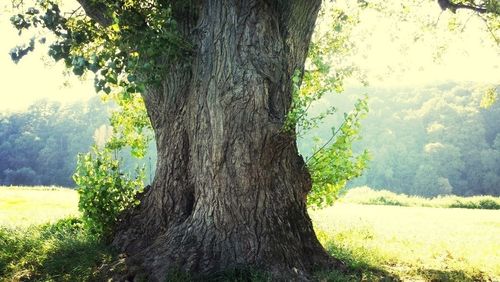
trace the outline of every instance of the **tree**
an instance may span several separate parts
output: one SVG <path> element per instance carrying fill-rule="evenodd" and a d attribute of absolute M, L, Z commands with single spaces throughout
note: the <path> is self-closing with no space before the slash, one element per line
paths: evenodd
<path fill-rule="evenodd" d="M 306 196 L 311 187 L 311 180 L 304 162 L 298 153 L 293 131 L 284 131 L 283 126 L 293 98 L 291 78 L 296 71 L 302 71 L 321 0 L 271 1 L 174 1 L 149 1 L 145 3 L 133 3 L 128 7 L 119 1 L 84 1 L 80 2 L 89 18 L 63 19 L 57 5 L 44 2 L 46 11 L 40 22 L 54 31 L 67 44 L 69 39 L 89 49 L 81 51 L 64 44 L 56 44 L 51 47 L 51 56 L 67 59 L 75 74 L 81 74 L 84 68 L 94 63 L 99 70 L 108 69 L 102 90 L 109 92 L 108 83 L 119 78 L 121 71 L 115 72 L 122 64 L 132 62 L 135 52 L 139 52 L 140 70 L 132 75 L 146 77 L 143 98 L 155 133 L 158 155 L 157 171 L 152 187 L 142 195 L 140 205 L 125 216 L 114 237 L 113 245 L 127 253 L 129 263 L 141 267 L 152 280 L 163 280 L 168 270 L 174 268 L 200 273 L 214 272 L 242 266 L 262 267 L 279 276 L 305 277 L 314 270 L 332 266 L 332 260 L 317 240 L 306 209 Z M 106 59 L 102 53 L 94 60 L 85 54 L 96 41 L 114 53 Z M 12 19 L 22 26 L 26 16 Z M 121 36 L 120 40 L 113 41 L 112 35 Z M 128 76 L 128 83 L 136 79 Z"/>
<path fill-rule="evenodd" d="M 40 2 L 41 11 L 32 7 L 23 15 L 14 16 L 11 21 L 21 30 L 34 25 L 47 27 L 58 39 L 50 48 L 50 55 L 57 60 L 64 60 L 77 76 L 89 70 L 96 74 L 96 90 L 109 93 L 119 88 L 125 100 L 133 94 L 141 91 L 155 135 L 158 153 L 157 169 L 153 184 L 141 197 L 141 204 L 125 214 L 115 233 L 113 244 L 128 255 L 129 273 L 132 277 L 139 268 L 146 272 L 150 280 L 163 280 L 168 270 L 174 268 L 199 273 L 209 273 L 245 266 L 261 267 L 282 278 L 306 279 L 312 271 L 337 265 L 318 242 L 306 209 L 306 197 L 311 188 L 311 179 L 304 161 L 298 153 L 294 128 L 283 129 L 291 109 L 293 88 L 292 77 L 300 80 L 321 0 L 190 1 L 170 0 L 144 1 L 109 1 L 79 0 L 86 17 L 78 9 L 69 15 L 63 14 L 55 3 L 45 0 Z M 32 50 L 36 44 L 33 39 L 28 45 L 13 50 L 11 56 L 15 61 Z"/>

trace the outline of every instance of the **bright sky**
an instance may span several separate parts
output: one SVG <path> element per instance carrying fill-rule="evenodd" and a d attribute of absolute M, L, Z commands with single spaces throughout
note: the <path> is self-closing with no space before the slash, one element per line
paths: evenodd
<path fill-rule="evenodd" d="M 64 103 L 86 99 L 96 95 L 93 86 L 92 81 L 81 81 L 73 76 L 63 75 L 65 68 L 62 62 L 56 64 L 46 55 L 48 50 L 41 45 L 38 45 L 34 52 L 26 56 L 17 64 L 12 61 L 8 52 L 18 44 L 27 42 L 30 37 L 24 38 L 19 37 L 17 32 L 10 24 L 10 15 L 0 12 L 0 32 L 2 39 L 0 43 L 0 112 L 24 110 L 36 101 L 42 99 L 47 99 L 59 101 Z"/>
<path fill-rule="evenodd" d="M 421 13 L 417 16 L 433 23 L 434 27 L 427 31 L 423 31 L 425 35 L 415 40 L 415 35 L 422 31 L 422 26 L 418 26 L 411 22 L 400 22 L 382 18 L 374 12 L 365 12 L 360 19 L 364 26 L 356 32 L 369 32 L 370 35 L 359 48 L 361 54 L 355 58 L 355 62 L 367 71 L 371 85 L 384 86 L 405 86 L 422 85 L 450 81 L 467 81 L 483 83 L 500 84 L 500 46 L 495 44 L 483 21 L 475 16 L 471 17 L 467 11 L 459 11 L 456 16 L 448 12 L 442 13 L 436 3 L 428 1 L 429 6 L 415 9 Z M 459 26 L 460 31 L 451 32 L 448 27 L 454 16 L 466 22 L 466 26 Z M 442 56 L 438 56 L 441 51 Z"/>
<path fill-rule="evenodd" d="M 398 23 L 399 32 L 396 37 L 388 30 L 394 30 L 395 22 L 367 12 L 361 18 L 363 26 L 357 30 L 357 36 L 365 38 L 354 61 L 367 72 L 370 84 L 376 86 L 410 86 L 448 81 L 469 81 L 500 84 L 500 47 L 492 45 L 492 40 L 485 31 L 482 22 L 476 19 L 469 20 L 465 30 L 459 34 L 448 32 L 447 26 L 452 14 L 446 13 L 440 14 L 439 8 L 434 6 L 426 10 L 426 17 L 436 21 L 439 27 L 434 35 L 414 41 L 415 27 L 408 24 Z M 11 27 L 8 14 L 0 12 L 0 33 L 2 37 L 0 44 L 0 112 L 24 110 L 35 101 L 41 99 L 49 99 L 65 102 L 76 101 L 96 96 L 91 81 L 81 81 L 71 76 L 63 75 L 64 69 L 62 63 L 54 64 L 45 55 L 47 50 L 40 47 L 20 61 L 17 65 L 11 61 L 8 51 L 19 43 L 28 42 L 18 36 L 16 31 Z M 436 61 L 434 56 L 446 41 L 448 45 L 445 54 Z"/>

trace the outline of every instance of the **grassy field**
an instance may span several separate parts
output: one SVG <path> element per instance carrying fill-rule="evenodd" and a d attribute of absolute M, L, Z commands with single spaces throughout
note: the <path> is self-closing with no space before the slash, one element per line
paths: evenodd
<path fill-rule="evenodd" d="M 79 215 L 77 207 L 78 201 L 78 194 L 73 190 L 61 188 L 49 187 L 0 187 L 0 226 L 27 226 L 33 224 L 38 224 L 50 222 L 66 217 Z"/>
<path fill-rule="evenodd" d="M 318 273 L 316 279 L 323 281 L 500 281 L 500 210 L 462 209 L 365 205 L 348 203 L 338 203 L 332 207 L 310 212 L 320 240 L 331 254 L 343 260 L 348 266 L 348 273 L 333 272 Z M 102 244 L 87 236 L 78 218 L 62 220 L 54 224 L 39 224 L 70 216 L 78 216 L 77 205 L 78 194 L 72 190 L 60 189 L 0 188 L 0 254 L 0 281 L 82 281 L 95 280 L 95 272 L 102 263 L 112 261 L 114 253 Z"/>
<path fill-rule="evenodd" d="M 370 270 L 381 271 L 378 277 L 390 274 L 406 281 L 500 281 L 500 211 L 459 209 L 363 205 L 351 204 L 338 204 L 332 207 L 312 212 L 311 216 L 320 239 L 329 252 L 348 261 L 355 267 L 370 274 Z"/>

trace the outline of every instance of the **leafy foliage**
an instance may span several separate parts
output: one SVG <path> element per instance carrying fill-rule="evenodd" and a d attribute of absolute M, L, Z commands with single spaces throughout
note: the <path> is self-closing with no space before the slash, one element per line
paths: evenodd
<path fill-rule="evenodd" d="M 91 1 L 92 8 L 104 8 L 112 12 L 102 16 L 106 18 L 106 24 L 95 22 L 79 9 L 74 10 L 69 16 L 62 12 L 56 1 L 46 0 L 37 0 L 35 6 L 29 8 L 24 12 L 11 17 L 12 24 L 21 32 L 28 29 L 40 27 L 48 30 L 56 36 L 55 40 L 49 47 L 49 55 L 56 61 L 63 60 L 68 68 L 72 70 L 75 75 L 82 76 L 88 72 L 94 73 L 94 84 L 97 92 L 103 91 L 108 94 L 115 90 L 124 99 L 130 99 L 132 94 L 144 92 L 146 86 L 158 85 L 167 65 L 166 62 L 184 57 L 190 52 L 191 46 L 177 33 L 177 24 L 172 15 L 171 5 L 164 1 L 107 1 L 103 2 Z M 16 62 L 34 48 L 33 39 L 28 46 L 14 48 L 11 55 Z M 44 38 L 40 43 L 46 43 Z"/>
<path fill-rule="evenodd" d="M 117 158 L 117 153 L 128 146 L 133 157 L 143 158 L 147 152 L 151 131 L 151 125 L 141 96 L 137 94 L 132 94 L 129 99 L 123 99 L 115 93 L 110 97 L 117 102 L 120 108 L 112 113 L 110 120 L 113 131 L 110 139 L 104 142 L 104 148 L 100 149 L 95 145 L 90 152 L 84 155 L 79 155 L 74 179 L 77 185 L 80 196 L 79 207 L 83 214 L 83 219 L 90 232 L 96 235 L 105 237 L 110 234 L 119 216 L 123 211 L 140 203 L 135 195 L 143 190 L 143 181 L 145 177 L 145 167 L 136 167 L 135 179 L 122 172 L 120 168 L 122 161 Z"/>
<path fill-rule="evenodd" d="M 297 70 L 291 79 L 293 85 L 292 102 L 291 108 L 288 114 L 284 127 L 285 131 L 296 131 L 299 137 L 311 129 L 317 127 L 320 122 L 326 117 L 336 113 L 335 107 L 331 107 L 322 112 L 311 116 L 311 112 L 307 111 L 326 94 L 338 93 L 342 93 L 344 89 L 343 84 L 345 79 L 354 75 L 356 71 L 356 67 L 351 64 L 344 64 L 344 58 L 354 53 L 354 44 L 349 38 L 350 32 L 358 20 L 356 15 L 349 15 L 343 9 L 335 8 L 331 6 L 326 6 L 321 10 L 318 22 L 325 22 L 325 25 L 317 28 L 313 36 L 313 40 L 310 47 L 305 71 L 302 73 Z"/>
<path fill-rule="evenodd" d="M 119 109 L 112 112 L 110 119 L 110 123 L 113 129 L 113 134 L 110 140 L 106 143 L 106 147 L 112 150 L 121 150 L 128 146 L 131 150 L 132 157 L 143 158 L 147 152 L 149 143 L 152 139 L 152 129 L 150 121 L 146 111 L 143 99 L 139 94 L 132 94 L 129 100 L 125 100 L 121 99 L 115 95 L 111 95 L 111 98 L 118 104 Z"/>
<path fill-rule="evenodd" d="M 288 114 L 284 127 L 285 130 L 296 132 L 300 138 L 312 129 L 317 127 L 328 117 L 336 114 L 336 108 L 332 106 L 318 113 L 312 114 L 311 108 L 314 104 L 321 103 L 324 96 L 330 94 L 343 92 L 343 84 L 345 79 L 354 75 L 356 71 L 355 66 L 342 64 L 340 57 L 344 58 L 353 52 L 354 46 L 349 37 L 351 28 L 357 23 L 357 16 L 347 14 L 344 10 L 332 7 L 324 7 L 321 12 L 319 21 L 328 23 L 317 30 L 309 50 L 307 65 L 303 75 L 297 70 L 292 78 L 293 88 L 292 107 Z M 337 130 L 332 127 L 330 139 L 324 143 L 317 139 L 314 155 L 307 161 L 307 167 L 311 175 L 313 184 L 308 197 L 308 206 L 321 207 L 333 204 L 342 188 L 346 185 L 347 181 L 360 175 L 366 167 L 369 157 L 367 151 L 357 156 L 352 151 L 353 142 L 359 139 L 360 120 L 366 116 L 368 109 L 367 98 L 357 101 L 352 112 L 343 116 L 343 121 Z"/>
<path fill-rule="evenodd" d="M 79 208 L 83 215 L 83 220 L 90 232 L 98 236 L 107 236 L 112 230 L 121 212 L 128 208 L 140 204 L 135 195 L 143 190 L 143 171 L 138 171 L 138 176 L 134 179 L 120 171 L 119 161 L 113 158 L 111 150 L 107 149 L 100 150 L 95 146 L 92 151 L 84 155 L 79 155 L 76 171 L 74 175 L 74 179 L 78 186 L 78 190 L 80 197 Z"/>
<path fill-rule="evenodd" d="M 308 205 L 315 207 L 322 207 L 330 205 L 337 199 L 342 188 L 344 188 L 348 181 L 361 175 L 366 166 L 369 159 L 369 153 L 365 150 L 362 154 L 355 156 L 352 147 L 355 140 L 359 139 L 360 127 L 360 120 L 368 113 L 368 107 L 366 98 L 357 102 L 353 111 L 349 114 L 345 114 L 343 123 L 336 131 L 333 127 L 332 137 L 320 147 L 315 149 L 315 153 L 309 158 L 307 163 L 311 174 L 313 184 L 312 189 L 308 196 Z"/>

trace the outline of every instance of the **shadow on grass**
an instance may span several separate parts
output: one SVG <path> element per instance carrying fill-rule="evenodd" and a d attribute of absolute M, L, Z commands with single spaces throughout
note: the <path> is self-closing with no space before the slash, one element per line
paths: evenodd
<path fill-rule="evenodd" d="M 380 267 L 374 265 L 366 261 L 358 259 L 350 250 L 340 248 L 330 243 L 327 247 L 327 251 L 334 257 L 345 263 L 347 269 L 341 270 L 335 270 L 317 272 L 315 275 L 314 280 L 319 281 L 345 282 L 346 281 L 403 281 L 400 277 Z"/>
<path fill-rule="evenodd" d="M 419 272 L 420 276 L 424 278 L 427 281 L 469 281 L 498 281 L 479 271 L 471 274 L 463 271 L 451 270 L 424 269 L 420 269 Z"/>
<path fill-rule="evenodd" d="M 172 270 L 167 273 L 167 281 L 172 282 L 186 282 L 190 281 L 197 282 L 224 282 L 228 281 L 233 282 L 263 282 L 272 281 L 271 275 L 261 270 L 254 268 L 242 267 L 224 271 L 212 273 L 213 274 L 195 275 L 191 274 L 178 270 Z"/>
<path fill-rule="evenodd" d="M 46 278 L 53 278 L 59 281 L 96 281 L 98 276 L 98 270 L 101 265 L 112 260 L 113 254 L 106 246 L 96 242 L 75 242 L 71 244 L 60 246 L 47 256 L 40 268 L 41 280 L 46 281 Z"/>
<path fill-rule="evenodd" d="M 459 281 L 463 282 L 474 281 L 495 281 L 492 277 L 478 270 L 472 272 L 453 269 L 430 269 L 414 267 L 409 267 L 404 271 L 390 271 L 390 266 L 385 265 L 383 260 L 379 258 L 375 258 L 377 254 L 370 254 L 366 251 L 352 250 L 346 247 L 338 246 L 331 241 L 328 241 L 325 246 L 328 252 L 334 257 L 345 263 L 347 267 L 345 271 L 336 270 L 320 272 L 316 273 L 315 280 L 320 281 L 400 281 Z"/>

